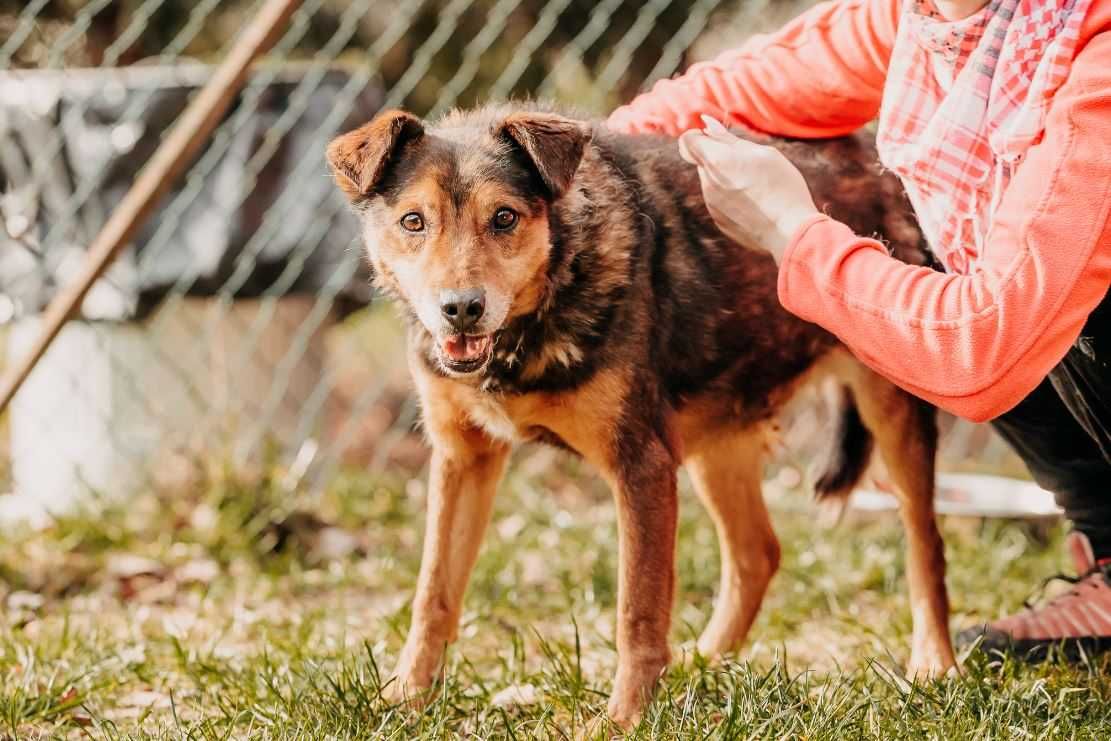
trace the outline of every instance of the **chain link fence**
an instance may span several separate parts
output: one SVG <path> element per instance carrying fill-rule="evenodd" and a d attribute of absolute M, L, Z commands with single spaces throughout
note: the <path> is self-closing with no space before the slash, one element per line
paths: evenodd
<path fill-rule="evenodd" d="M 329 138 L 391 106 L 429 115 L 494 99 L 530 96 L 564 101 L 587 113 L 601 115 L 649 84 L 758 30 L 775 27 L 810 3 L 763 0 L 428 0 L 305 0 L 202 151 L 131 245 L 85 299 L 80 320 L 69 324 L 14 401 L 3 422 L 0 491 L 16 492 L 4 500 L 58 507 L 90 490 L 110 495 L 179 480 L 212 461 L 238 466 L 277 462 L 297 482 L 325 482 L 345 465 L 382 472 L 416 472 L 425 464 L 397 324 L 389 308 L 373 301 L 354 226 L 326 171 L 322 153 Z M 0 329 L 8 355 L 23 353 L 38 331 L 40 311 L 79 266 L 89 242 L 232 39 L 262 3 L 245 0 L 0 0 Z M 958 426 L 948 449 L 953 460 L 1013 469 L 1014 461 L 982 428 Z M 797 415 L 792 430 L 824 428 L 820 407 Z"/>

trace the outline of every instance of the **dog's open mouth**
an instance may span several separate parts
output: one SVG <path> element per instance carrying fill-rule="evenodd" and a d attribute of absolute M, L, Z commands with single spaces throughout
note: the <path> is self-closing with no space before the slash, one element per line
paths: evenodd
<path fill-rule="evenodd" d="M 461 334 L 454 334 L 443 338 L 440 343 L 440 350 L 441 360 L 446 369 L 455 373 L 470 373 L 478 370 L 486 364 L 490 357 L 492 349 L 492 335 L 480 335 L 476 336 Z"/>

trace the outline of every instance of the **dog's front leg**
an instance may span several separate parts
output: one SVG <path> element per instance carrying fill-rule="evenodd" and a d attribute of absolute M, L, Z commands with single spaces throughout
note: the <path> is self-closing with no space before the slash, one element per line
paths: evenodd
<path fill-rule="evenodd" d="M 455 640 L 465 590 L 490 517 L 494 495 L 509 452 L 509 446 L 492 441 L 476 429 L 459 430 L 427 420 L 433 442 L 433 450 L 425 534 L 418 584 L 412 608 L 412 622 L 395 675 L 394 696 L 407 698 L 419 704 L 423 692 L 430 688 L 438 672 L 446 645 Z"/>
<path fill-rule="evenodd" d="M 657 436 L 638 440 L 636 435 L 622 435 L 622 441 L 617 444 L 616 461 L 610 477 L 617 504 L 620 554 L 619 565 L 617 632 L 618 667 L 608 710 L 611 719 L 625 727 L 636 724 L 652 694 L 657 680 L 669 661 L 668 635 L 675 583 L 674 565 L 677 514 L 676 461 L 668 447 Z"/>

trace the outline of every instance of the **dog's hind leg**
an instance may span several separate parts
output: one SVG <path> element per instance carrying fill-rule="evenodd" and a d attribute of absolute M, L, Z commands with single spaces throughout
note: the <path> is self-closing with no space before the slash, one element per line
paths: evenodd
<path fill-rule="evenodd" d="M 754 429 L 738 433 L 706 436 L 684 461 L 694 486 L 715 524 L 721 557 L 720 585 L 711 619 L 696 644 L 700 654 L 714 656 L 738 648 L 743 642 L 756 616 L 768 585 L 779 565 L 780 548 L 762 497 L 761 482 L 764 436 L 762 431 Z"/>
<path fill-rule="evenodd" d="M 949 608 L 945 580 L 945 561 L 943 544 L 934 511 L 935 458 L 937 443 L 936 413 L 933 408 L 903 391 L 864 366 L 852 361 L 850 384 L 863 421 L 874 437 L 900 501 L 900 515 L 906 531 L 907 543 L 906 569 L 913 623 L 912 646 L 907 676 L 924 678 L 942 674 L 955 665 L 948 625 Z"/>

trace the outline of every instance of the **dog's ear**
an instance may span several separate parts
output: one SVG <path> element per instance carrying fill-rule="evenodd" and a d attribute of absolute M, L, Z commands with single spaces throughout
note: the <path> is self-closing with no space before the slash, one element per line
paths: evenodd
<path fill-rule="evenodd" d="M 498 126 L 498 133 L 522 151 L 554 200 L 562 196 L 570 186 L 591 136 L 589 127 L 585 124 L 553 114 L 528 112 L 510 115 Z"/>
<path fill-rule="evenodd" d="M 337 137 L 327 146 L 327 159 L 338 185 L 353 202 L 372 195 L 391 163 L 405 143 L 419 139 L 425 133 L 420 119 L 408 113 L 397 110 L 389 110 L 378 115 L 370 122 L 359 128 Z"/>

